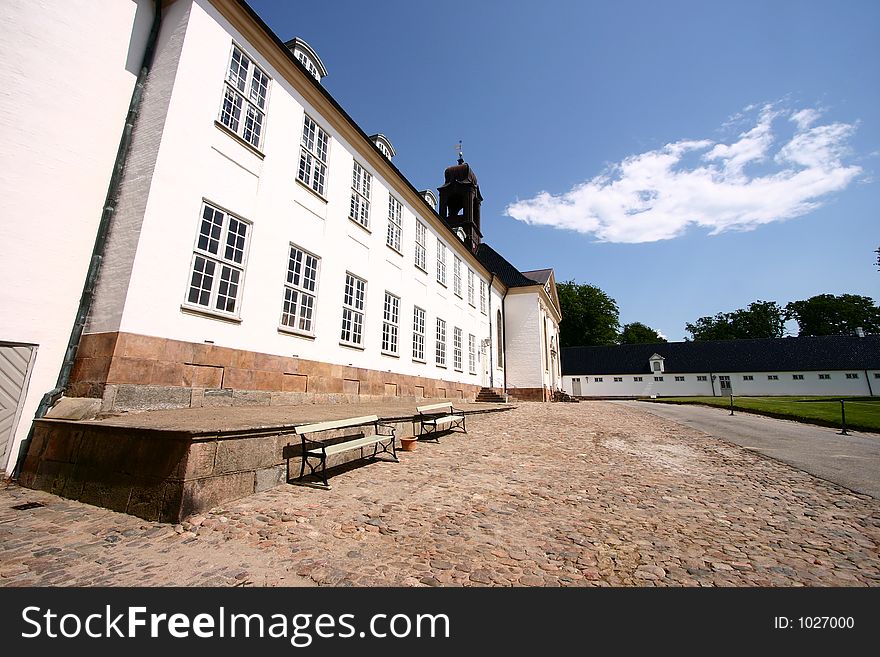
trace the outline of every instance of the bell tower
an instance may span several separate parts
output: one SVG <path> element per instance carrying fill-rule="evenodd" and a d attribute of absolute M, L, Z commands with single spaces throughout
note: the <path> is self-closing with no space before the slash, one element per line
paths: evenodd
<path fill-rule="evenodd" d="M 482 235 L 480 231 L 480 206 L 483 199 L 481 195 L 476 175 L 464 159 L 459 142 L 459 155 L 457 165 L 450 166 L 445 171 L 445 182 L 439 189 L 439 215 L 455 233 L 459 235 L 470 250 L 475 253 L 481 241 Z"/>

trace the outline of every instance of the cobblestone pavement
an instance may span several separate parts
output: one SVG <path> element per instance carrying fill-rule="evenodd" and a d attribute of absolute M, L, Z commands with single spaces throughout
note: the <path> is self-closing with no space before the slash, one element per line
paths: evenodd
<path fill-rule="evenodd" d="M 641 410 L 599 402 L 572 404 L 522 404 L 510 412 L 468 417 L 469 434 L 442 436 L 440 444 L 420 443 L 414 452 L 400 452 L 401 463 L 376 462 L 335 474 L 331 491 L 284 485 L 190 519 L 180 526 L 160 525 L 12 486 L 0 492 L 0 585 L 242 585 L 567 586 L 875 586 L 880 584 L 880 502 Z M 45 501 L 47 508 L 11 512 L 9 506 L 24 500 Z"/>

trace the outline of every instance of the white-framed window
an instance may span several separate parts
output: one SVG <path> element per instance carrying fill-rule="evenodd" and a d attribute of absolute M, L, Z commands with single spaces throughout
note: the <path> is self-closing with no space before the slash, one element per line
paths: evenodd
<path fill-rule="evenodd" d="M 329 146 L 329 136 L 310 116 L 304 116 L 301 144 L 301 153 L 298 172 L 298 179 L 320 195 L 324 196 Z"/>
<path fill-rule="evenodd" d="M 846 379 L 858 379 L 859 377 L 858 373 L 846 373 L 845 375 Z"/>
<path fill-rule="evenodd" d="M 372 175 L 361 167 L 357 161 L 353 162 L 352 183 L 352 188 L 349 218 L 366 228 L 369 228 L 370 206 Z"/>
<path fill-rule="evenodd" d="M 366 281 L 347 272 L 345 280 L 340 341 L 344 344 L 361 347 L 363 341 L 363 333 L 365 302 Z"/>
<path fill-rule="evenodd" d="M 427 263 L 426 240 L 427 229 L 425 225 L 418 221 L 417 220 L 416 225 L 415 252 L 415 265 L 427 273 Z"/>
<path fill-rule="evenodd" d="M 487 314 L 487 310 L 486 299 L 487 290 L 486 283 L 481 280 L 480 283 L 480 309 L 482 314 Z"/>
<path fill-rule="evenodd" d="M 654 376 L 654 381 L 662 382 L 664 379 L 664 377 L 662 376 Z"/>
<path fill-rule="evenodd" d="M 224 92 L 219 121 L 237 135 L 256 148 L 260 148 L 265 120 L 269 82 L 270 78 L 237 46 L 233 45 L 227 74 L 224 87 Z"/>
<path fill-rule="evenodd" d="M 426 317 L 425 310 L 414 305 L 413 328 L 413 359 L 421 362 L 425 362 L 425 339 Z"/>
<path fill-rule="evenodd" d="M 685 377 L 683 376 L 675 376 L 674 379 L 677 382 L 683 382 L 685 381 Z"/>
<path fill-rule="evenodd" d="M 633 378 L 634 382 L 641 382 L 643 381 L 643 377 L 639 376 L 634 376 Z"/>
<path fill-rule="evenodd" d="M 616 382 L 621 382 L 623 381 L 623 377 L 613 377 L 613 381 Z"/>
<path fill-rule="evenodd" d="M 501 311 L 500 309 L 496 311 L 496 328 L 497 344 L 496 348 L 497 360 L 497 368 L 502 368 L 504 364 L 503 337 L 503 321 Z"/>
<path fill-rule="evenodd" d="M 476 368 L 477 357 L 476 336 L 473 334 L 469 334 L 468 338 L 468 342 L 469 374 L 477 374 L 477 366 Z"/>
<path fill-rule="evenodd" d="M 204 201 L 201 208 L 201 219 L 196 239 L 190 271 L 190 277 L 186 300 L 187 304 L 234 316 L 238 314 L 246 262 L 251 225 L 241 219 Z"/>
<path fill-rule="evenodd" d="M 458 255 L 454 256 L 453 269 L 453 288 L 454 294 L 460 298 L 462 297 L 462 275 L 461 277 L 462 262 Z"/>
<path fill-rule="evenodd" d="M 769 380 L 778 380 L 778 375 L 768 375 L 767 378 Z"/>
<path fill-rule="evenodd" d="M 453 366 L 455 370 L 462 371 L 463 354 L 462 347 L 463 344 L 462 329 L 458 327 L 454 327 L 453 332 Z"/>
<path fill-rule="evenodd" d="M 475 308 L 475 278 L 473 270 L 468 267 L 467 281 L 468 289 L 467 293 L 468 297 L 468 304 Z"/>
<path fill-rule="evenodd" d="M 446 286 L 447 282 L 446 263 L 446 247 L 438 235 L 437 240 L 437 263 L 436 280 L 443 285 Z"/>
<path fill-rule="evenodd" d="M 753 375 L 743 375 L 742 379 L 744 380 L 742 381 L 752 381 L 753 379 Z"/>
<path fill-rule="evenodd" d="M 318 68 L 306 54 L 300 50 L 297 50 L 295 54 L 296 58 L 303 64 L 308 71 L 316 80 L 320 81 L 321 76 Z"/>
<path fill-rule="evenodd" d="M 381 351 L 385 354 L 397 356 L 399 347 L 399 320 L 400 298 L 386 291 L 384 298 L 383 316 L 382 339 Z"/>
<path fill-rule="evenodd" d="M 880 372 L 875 372 L 873 375 L 875 379 L 880 379 Z"/>
<path fill-rule="evenodd" d="M 793 374 L 792 376 L 793 380 L 802 380 L 804 379 L 804 375 L 802 374 Z"/>
<path fill-rule="evenodd" d="M 696 381 L 700 381 L 704 382 L 708 380 L 708 379 L 707 375 L 697 375 L 696 379 L 698 380 Z"/>
<path fill-rule="evenodd" d="M 603 377 L 594 377 L 594 381 L 595 383 L 599 383 L 603 382 Z"/>
<path fill-rule="evenodd" d="M 821 373 L 817 375 L 820 380 L 830 380 L 830 374 L 825 373 Z M 879 378 L 880 378 L 880 377 L 876 377 Z"/>
<path fill-rule="evenodd" d="M 389 194 L 388 224 L 386 241 L 387 245 L 396 251 L 400 252 L 401 248 L 402 216 L 402 203 Z"/>
<path fill-rule="evenodd" d="M 289 259 L 285 285 L 281 321 L 282 326 L 307 335 L 314 335 L 314 315 L 320 262 L 320 258 L 291 244 L 289 250 Z"/>
<path fill-rule="evenodd" d="M 446 367 L 446 323 L 443 319 L 437 318 L 436 321 L 435 354 L 435 362 L 437 366 Z"/>

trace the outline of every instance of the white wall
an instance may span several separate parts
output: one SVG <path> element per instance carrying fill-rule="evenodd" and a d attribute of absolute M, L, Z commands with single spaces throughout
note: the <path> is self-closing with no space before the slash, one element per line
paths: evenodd
<path fill-rule="evenodd" d="M 0 240 L 4 254 L 0 261 L 0 340 L 39 345 L 28 390 L 7 464 L 0 463 L 10 473 L 16 462 L 19 442 L 25 438 L 42 395 L 55 386 L 77 308 L 131 94 L 152 20 L 152 3 L 148 0 L 5 0 L 0 5 L 0 62 L 0 133 L 4 146 L 0 154 L 0 196 L 3 200 L 3 219 L 0 223 Z"/>
<path fill-rule="evenodd" d="M 542 388 L 544 381 L 543 351 L 541 333 L 541 318 L 538 293 L 514 293 L 507 296 L 505 300 L 505 312 L 507 385 L 514 393 L 516 388 Z"/>
<path fill-rule="evenodd" d="M 427 244 L 427 273 L 414 266 L 415 217 L 429 210 L 403 202 L 402 254 L 385 245 L 390 186 L 292 86 L 206 2 L 196 2 L 191 7 L 170 98 L 153 96 L 150 102 L 167 107 L 127 293 L 118 311 L 119 323 L 93 323 L 88 331 L 116 330 L 195 342 L 211 341 L 216 345 L 379 370 L 479 384 L 481 367 L 472 375 L 468 370 L 468 335 L 473 333 L 479 341 L 489 336 L 489 319 L 479 308 L 479 283 L 476 287 L 475 308 L 467 303 L 467 266 L 462 269 L 463 300 L 453 294 L 453 253 L 447 252 L 447 287 L 435 282 L 436 238 L 429 225 Z M 182 311 L 203 198 L 253 223 L 238 322 Z M 216 125 L 233 38 L 272 78 L 261 159 Z M 322 258 L 313 339 L 278 331 L 290 242 Z M 324 200 L 296 181 L 303 116 L 306 111 L 330 136 L 328 173 Z M 342 297 L 346 270 L 368 281 L 363 350 L 339 345 Z M 353 157 L 373 175 L 370 232 L 348 219 Z M 386 289 L 401 298 L 399 358 L 380 354 L 383 300 Z M 426 309 L 426 364 L 411 359 L 413 304 Z M 447 322 L 447 365 L 443 369 L 434 363 L 435 321 L 438 316 Z M 463 328 L 462 372 L 453 369 L 453 328 Z M 464 248 L 449 232 L 441 235 L 447 247 L 456 247 L 467 265 Z M 500 307 L 500 291 L 492 290 L 492 309 Z M 479 269 L 477 280 L 488 280 L 487 272 Z"/>
<path fill-rule="evenodd" d="M 718 376 L 730 376 L 733 394 L 745 396 L 802 395 L 860 396 L 880 393 L 880 372 L 869 370 L 866 377 L 866 371 L 829 371 L 821 372 L 830 376 L 827 380 L 818 378 L 819 373 L 810 371 L 790 372 L 715 373 L 714 392 L 716 396 L 721 394 Z M 563 388 L 568 394 L 574 394 L 572 378 L 581 378 L 581 396 L 708 396 L 714 393 L 709 373 L 700 373 L 708 379 L 703 382 L 697 381 L 697 373 L 676 374 L 664 372 L 662 382 L 656 382 L 654 374 L 600 375 L 564 375 Z M 793 374 L 803 374 L 803 380 L 794 380 Z M 846 373 L 858 375 L 856 379 L 847 379 Z M 684 382 L 675 381 L 675 376 L 684 376 Z M 768 380 L 768 375 L 778 376 L 778 380 Z M 753 376 L 753 381 L 743 380 L 743 376 Z M 633 381 L 635 377 L 642 377 L 642 382 Z M 619 383 L 614 378 L 622 378 Z"/>

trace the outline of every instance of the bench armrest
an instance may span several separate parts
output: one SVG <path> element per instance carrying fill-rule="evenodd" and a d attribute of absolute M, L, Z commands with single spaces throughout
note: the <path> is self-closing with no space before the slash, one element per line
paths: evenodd
<path fill-rule="evenodd" d="M 386 423 L 376 422 L 376 434 L 379 435 L 391 436 L 395 436 L 395 430 L 394 426 Z M 386 429 L 390 430 L 390 433 L 380 433 L 379 429 L 380 427 Z"/>

